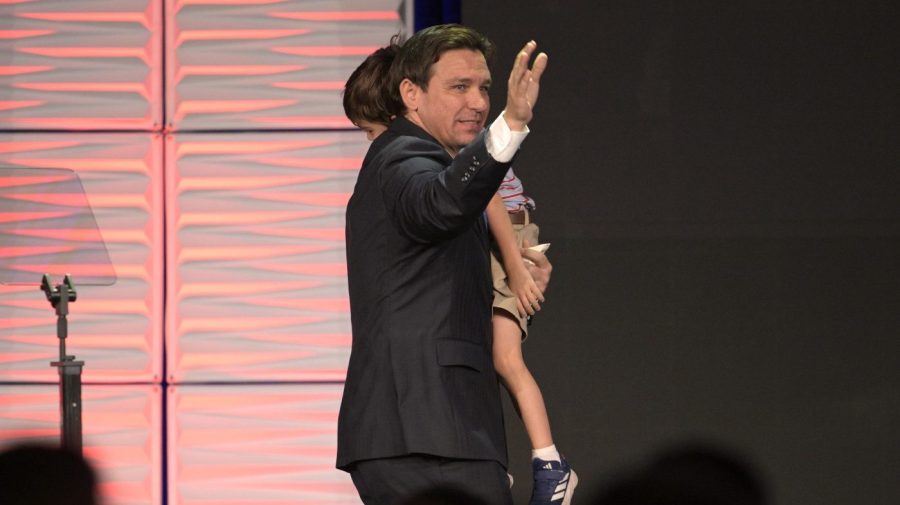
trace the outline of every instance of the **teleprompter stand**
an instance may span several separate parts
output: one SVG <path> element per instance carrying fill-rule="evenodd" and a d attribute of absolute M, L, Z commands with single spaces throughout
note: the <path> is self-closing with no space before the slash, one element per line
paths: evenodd
<path fill-rule="evenodd" d="M 82 419 L 81 378 L 84 362 L 75 360 L 75 356 L 66 354 L 66 339 L 68 335 L 68 326 L 67 317 L 69 304 L 76 301 L 77 295 L 69 275 L 66 275 L 62 283 L 52 286 L 48 274 L 42 277 L 41 289 L 45 294 L 47 299 L 55 310 L 57 317 L 57 334 L 59 349 L 59 361 L 51 362 L 51 366 L 58 368 L 60 392 L 61 440 L 63 448 L 82 453 Z"/>
<path fill-rule="evenodd" d="M 81 453 L 83 448 L 82 427 L 82 371 L 85 363 L 66 353 L 69 307 L 78 297 L 71 278 L 76 276 L 81 286 L 110 286 L 116 282 L 116 275 L 80 179 L 74 170 L 51 168 L 0 167 L 0 243 L 3 247 L 0 256 L 0 284 L 34 286 L 41 274 L 40 288 L 56 312 L 57 320 L 56 329 L 59 353 L 58 361 L 49 363 L 58 370 L 60 398 L 61 443 L 64 448 Z"/>

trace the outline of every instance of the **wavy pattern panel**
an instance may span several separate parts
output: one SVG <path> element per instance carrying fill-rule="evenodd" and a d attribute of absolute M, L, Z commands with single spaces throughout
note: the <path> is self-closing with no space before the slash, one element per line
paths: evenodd
<path fill-rule="evenodd" d="M 360 504 L 359 498 L 348 475 L 334 469 L 337 413 L 341 395 L 341 385 L 267 385 L 195 386 L 183 385 L 170 388 L 168 399 L 168 459 L 169 505 L 239 505 Z"/>
<path fill-rule="evenodd" d="M 308 0 L 167 0 L 166 71 L 167 123 L 176 130 L 243 130 L 321 128 L 345 128 L 351 126 L 344 116 L 340 96 L 344 81 L 363 58 L 377 48 L 387 44 L 391 35 L 403 31 L 412 5 L 403 0 L 345 0 L 340 2 Z"/>
<path fill-rule="evenodd" d="M 48 364 L 57 359 L 56 315 L 36 283 L 54 253 L 96 242 L 96 237 L 71 216 L 76 208 L 56 180 L 22 182 L 33 169 L 66 169 L 78 174 L 117 279 L 112 286 L 92 286 L 89 277 L 104 274 L 95 256 L 77 255 L 72 269 L 79 299 L 70 307 L 68 351 L 83 360 L 85 453 L 101 471 L 107 505 L 181 504 L 360 503 L 347 475 L 334 469 L 335 427 L 350 342 L 344 243 L 344 209 L 369 142 L 344 119 L 340 92 L 346 78 L 365 56 L 411 26 L 412 0 L 0 0 L 0 276 L 13 271 L 35 279 L 32 285 L 0 285 L 0 447 L 30 438 L 55 442 L 59 437 L 57 370 Z M 160 403 L 166 381 L 173 385 L 167 413 Z M 168 483 L 164 477 L 163 438 L 168 434 Z"/>
<path fill-rule="evenodd" d="M 98 472 L 101 483 L 101 494 L 106 505 L 147 505 L 162 503 L 162 473 L 161 462 L 162 433 L 160 429 L 162 391 L 159 386 L 117 385 L 84 385 L 83 393 L 84 454 Z M 31 442 L 55 444 L 59 441 L 59 416 L 58 387 L 50 385 L 0 385 L 0 449 L 22 442 Z M 66 503 L 62 495 L 60 503 Z"/>
<path fill-rule="evenodd" d="M 275 134 L 271 132 L 252 134 L 178 134 L 167 139 L 167 226 L 170 238 L 167 245 L 167 368 L 170 381 L 344 380 L 350 337 L 344 242 L 344 210 L 368 144 L 361 132 Z"/>
<path fill-rule="evenodd" d="M 162 32 L 155 28 L 162 25 L 162 3 L 157 0 L 30 0 L 0 2 L 0 67 L 0 129 L 60 129 L 83 130 L 95 129 L 148 130 L 162 125 Z"/>
<path fill-rule="evenodd" d="M 0 133 L 0 186 L 13 174 L 21 174 L 24 169 L 56 167 L 71 169 L 79 175 L 118 279 L 113 286 L 81 286 L 77 273 L 73 278 L 78 294 L 78 300 L 70 307 L 68 350 L 86 363 L 83 376 L 86 381 L 113 382 L 117 381 L 148 382 L 162 380 L 162 298 L 163 292 L 162 137 L 152 134 L 100 134 Z M 36 286 L 0 286 L 0 382 L 21 381 L 57 381 L 56 370 L 49 368 L 49 361 L 58 358 L 55 312 Z M 0 237 L 7 235 L 14 222 L 0 222 Z M 54 232 L 52 224 L 43 231 Z M 34 274 L 38 279 L 41 273 L 36 267 Z"/>

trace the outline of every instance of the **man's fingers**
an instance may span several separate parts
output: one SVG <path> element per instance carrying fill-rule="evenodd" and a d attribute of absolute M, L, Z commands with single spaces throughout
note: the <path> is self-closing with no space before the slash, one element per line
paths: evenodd
<path fill-rule="evenodd" d="M 533 116 L 533 108 L 539 93 L 539 81 L 547 66 L 547 55 L 543 53 L 537 54 L 532 64 L 531 60 L 536 51 L 537 43 L 533 40 L 525 44 L 516 56 L 509 76 L 505 111 L 505 115 L 508 125 L 515 131 L 523 131 Z"/>
<path fill-rule="evenodd" d="M 510 87 L 517 87 L 525 83 L 527 83 L 530 77 L 529 62 L 533 53 L 537 46 L 536 42 L 530 41 L 520 50 L 515 59 L 509 82 Z"/>
<path fill-rule="evenodd" d="M 527 62 L 530 58 L 537 46 L 536 42 L 532 40 L 526 43 L 522 50 L 520 51 L 520 55 L 525 55 L 525 65 L 527 69 Z"/>
<path fill-rule="evenodd" d="M 531 70 L 531 77 L 533 81 L 538 82 L 541 76 L 546 69 L 548 62 L 548 58 L 547 54 L 542 52 L 536 57 Z"/>
<path fill-rule="evenodd" d="M 520 78 L 528 68 L 528 63 L 536 45 L 532 40 L 524 46 L 517 54 L 513 69 L 514 70 L 513 74 L 516 78 Z"/>

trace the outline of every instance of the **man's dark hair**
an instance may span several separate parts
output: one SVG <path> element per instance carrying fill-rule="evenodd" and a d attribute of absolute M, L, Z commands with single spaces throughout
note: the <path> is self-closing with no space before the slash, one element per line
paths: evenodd
<path fill-rule="evenodd" d="M 424 90 L 427 90 L 427 84 L 433 73 L 432 67 L 440 58 L 444 52 L 457 49 L 468 49 L 480 52 L 484 55 L 486 61 L 490 64 L 494 55 L 494 45 L 489 39 L 473 29 L 457 24 L 446 24 L 428 27 L 417 32 L 404 43 L 392 67 L 390 89 L 394 102 L 403 103 L 399 93 L 399 85 L 406 78 Z"/>
<path fill-rule="evenodd" d="M 399 37 L 395 36 L 391 40 L 390 44 L 373 52 L 355 69 L 346 82 L 343 93 L 343 105 L 346 116 L 355 124 L 362 120 L 386 125 L 390 123 L 393 117 L 400 115 L 403 110 L 402 102 L 398 101 L 399 94 L 391 93 L 389 89 L 390 79 L 390 68 L 398 52 L 399 46 L 397 42 Z"/>

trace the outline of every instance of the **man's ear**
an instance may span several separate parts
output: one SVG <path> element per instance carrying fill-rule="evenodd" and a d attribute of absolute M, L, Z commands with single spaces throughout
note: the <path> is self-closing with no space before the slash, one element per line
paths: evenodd
<path fill-rule="evenodd" d="M 406 77 L 400 84 L 399 87 L 400 96 L 407 111 L 417 111 L 418 107 L 419 93 L 421 92 L 421 88 Z"/>

